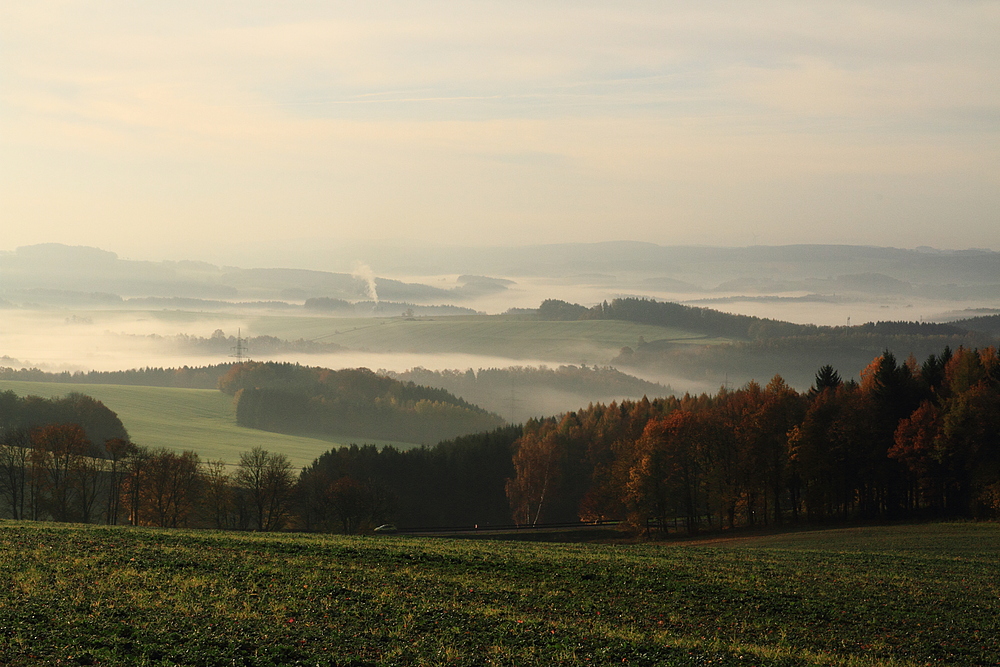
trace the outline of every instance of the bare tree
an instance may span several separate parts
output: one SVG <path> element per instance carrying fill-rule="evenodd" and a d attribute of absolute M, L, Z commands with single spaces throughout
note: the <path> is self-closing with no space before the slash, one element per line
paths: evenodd
<path fill-rule="evenodd" d="M 247 494 L 255 514 L 256 529 L 263 531 L 279 530 L 286 520 L 295 480 L 292 465 L 288 457 L 284 454 L 268 452 L 259 446 L 241 454 L 239 467 L 235 476 L 236 482 Z"/>
<path fill-rule="evenodd" d="M 236 510 L 236 496 L 233 481 L 227 472 L 225 462 L 219 461 L 209 461 L 204 467 L 204 497 L 206 513 L 216 529 L 224 530 L 236 528 L 238 524 L 238 516 Z"/>
<path fill-rule="evenodd" d="M 127 440 L 119 438 L 113 438 L 106 441 L 105 446 L 108 457 L 107 464 L 108 484 L 107 503 L 105 515 L 107 524 L 115 525 L 119 522 L 123 489 L 124 483 L 128 472 L 129 458 L 135 456 L 138 452 L 137 445 Z"/>
<path fill-rule="evenodd" d="M 24 428 L 7 431 L 4 435 L 0 447 L 0 492 L 5 500 L 13 519 L 25 519 L 25 507 L 28 478 L 30 469 L 29 458 L 31 450 L 31 442 L 29 432 Z"/>
<path fill-rule="evenodd" d="M 31 454 L 32 468 L 44 497 L 36 500 L 44 501 L 53 519 L 64 522 L 73 520 L 80 491 L 78 483 L 83 458 L 88 456 L 90 444 L 82 428 L 75 424 L 54 424 L 33 430 L 31 436 L 33 448 Z"/>
<path fill-rule="evenodd" d="M 84 523 L 90 523 L 94 517 L 97 500 L 105 491 L 107 482 L 106 471 L 106 461 L 102 458 L 91 448 L 89 452 L 77 458 L 75 466 L 71 470 L 71 483 L 75 488 L 80 521 Z"/>
<path fill-rule="evenodd" d="M 130 525 L 140 525 L 143 508 L 144 490 L 143 485 L 153 453 L 145 446 L 137 446 L 135 450 L 126 461 L 122 490 L 127 499 L 128 517 Z"/>

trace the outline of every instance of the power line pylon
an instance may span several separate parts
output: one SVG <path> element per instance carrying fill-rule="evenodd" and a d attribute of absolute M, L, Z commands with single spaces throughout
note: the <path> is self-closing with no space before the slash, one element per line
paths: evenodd
<path fill-rule="evenodd" d="M 237 364 L 242 364 L 245 360 L 249 360 L 247 355 L 248 349 L 245 344 L 246 340 L 241 337 L 241 328 L 239 328 L 235 346 L 230 348 L 235 352 L 228 356 L 235 358 Z"/>

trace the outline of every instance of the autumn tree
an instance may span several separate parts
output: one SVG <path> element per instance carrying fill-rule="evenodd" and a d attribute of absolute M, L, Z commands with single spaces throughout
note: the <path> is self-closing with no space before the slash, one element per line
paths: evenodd
<path fill-rule="evenodd" d="M 655 519 L 664 528 L 668 519 L 678 515 L 684 518 L 687 531 L 693 534 L 698 530 L 703 503 L 706 442 L 711 439 L 710 421 L 705 413 L 697 413 L 686 410 L 677 410 L 664 417 L 651 420 L 636 445 L 638 456 L 630 475 L 628 491 L 632 510 L 631 523 L 638 528 L 648 516 Z"/>
<path fill-rule="evenodd" d="M 705 444 L 705 457 L 707 462 L 706 479 L 708 503 L 719 514 L 719 525 L 734 528 L 743 488 L 741 482 L 740 460 L 737 442 L 737 435 L 741 415 L 738 401 L 734 400 L 733 393 L 723 387 L 717 396 L 716 404 L 710 409 L 708 417 L 712 426 L 712 436 Z"/>
<path fill-rule="evenodd" d="M 905 465 L 908 473 L 908 482 L 906 502 L 907 509 L 919 509 L 923 504 L 939 511 L 944 508 L 944 471 L 936 442 L 938 438 L 941 425 L 940 410 L 932 401 L 926 400 L 908 417 L 900 421 L 894 435 L 894 443 L 887 453 L 890 458 L 900 461 Z"/>
<path fill-rule="evenodd" d="M 759 432 L 763 467 L 761 471 L 765 485 L 770 490 L 772 515 L 775 524 L 782 523 L 782 500 L 790 489 L 788 436 L 793 427 L 800 422 L 804 411 L 804 405 L 799 394 L 786 383 L 781 376 L 775 376 L 765 389 L 763 402 L 754 419 Z M 795 498 L 792 492 L 793 508 Z"/>
<path fill-rule="evenodd" d="M 862 371 L 861 394 L 870 411 L 868 415 L 870 426 L 865 438 L 863 475 L 864 483 L 860 500 L 862 513 L 870 518 L 883 515 L 895 516 L 902 512 L 906 490 L 904 470 L 898 461 L 889 457 L 888 453 L 894 444 L 894 435 L 900 421 L 910 415 L 919 406 L 921 394 L 920 387 L 915 375 L 917 371 L 913 362 L 898 364 L 893 353 L 887 350 Z"/>
<path fill-rule="evenodd" d="M 106 491 L 106 486 L 108 479 L 106 472 L 106 461 L 88 443 L 88 450 L 86 454 L 77 458 L 76 463 L 71 472 L 73 484 L 76 490 L 80 521 L 84 523 L 90 523 L 96 518 L 95 514 L 98 507 L 98 501 Z"/>
<path fill-rule="evenodd" d="M 561 461 L 563 454 L 563 443 L 553 423 L 543 423 L 527 432 L 516 443 L 517 448 L 513 457 L 515 476 L 507 481 L 506 490 L 515 523 L 519 525 L 536 525 L 541 519 L 548 502 L 556 492 L 561 475 Z"/>
<path fill-rule="evenodd" d="M 849 472 L 846 468 L 845 434 L 841 432 L 842 423 L 840 419 L 846 406 L 845 395 L 848 390 L 829 387 L 812 396 L 801 422 L 792 428 L 789 435 L 790 464 L 799 481 L 800 491 L 808 518 L 812 521 L 822 521 L 846 508 L 847 497 L 853 493 Z"/>
<path fill-rule="evenodd" d="M 981 503 L 984 490 L 1000 478 L 1000 394 L 986 382 L 980 382 L 949 399 L 942 414 L 940 431 L 935 441 L 937 456 L 945 470 L 945 501 L 947 509 L 955 513 L 978 515 L 982 513 Z"/>
<path fill-rule="evenodd" d="M 200 489 L 200 458 L 194 451 L 185 451 L 179 454 L 163 447 L 152 451 L 143 464 L 139 479 L 138 491 L 142 499 L 138 514 L 140 524 L 174 528 L 187 526 L 192 514 Z"/>

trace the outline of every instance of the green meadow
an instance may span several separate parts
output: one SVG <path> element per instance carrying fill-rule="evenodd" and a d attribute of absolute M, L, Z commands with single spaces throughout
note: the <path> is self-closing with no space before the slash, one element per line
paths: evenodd
<path fill-rule="evenodd" d="M 0 601 L 0 654 L 7 665 L 602 665 L 843 666 L 995 665 L 1000 654 L 1000 525 L 953 524 L 816 531 L 771 537 L 656 544 L 561 544 L 420 538 L 231 533 L 0 522 L 0 575 L 6 586 Z"/>
<path fill-rule="evenodd" d="M 240 427 L 236 424 L 233 398 L 215 390 L 206 390 L 97 384 L 0 381 L 0 391 L 12 390 L 19 395 L 35 395 L 44 397 L 63 396 L 72 392 L 87 394 L 101 401 L 118 415 L 135 443 L 153 448 L 164 447 L 175 450 L 194 450 L 205 460 L 222 460 L 228 463 L 237 463 L 241 452 L 257 447 L 286 454 L 297 468 L 307 465 L 324 452 L 336 446 L 358 442 L 357 438 L 320 438 L 285 435 Z M 374 444 L 393 444 L 407 449 L 415 444 L 365 440 Z"/>

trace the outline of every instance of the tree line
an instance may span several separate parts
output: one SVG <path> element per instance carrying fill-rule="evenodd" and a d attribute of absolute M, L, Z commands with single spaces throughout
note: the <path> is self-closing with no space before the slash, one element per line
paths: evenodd
<path fill-rule="evenodd" d="M 271 531 L 288 529 L 356 533 L 392 520 L 411 526 L 443 526 L 509 523 L 509 512 L 503 483 L 512 472 L 512 443 L 521 435 L 520 427 L 507 427 L 407 451 L 371 445 L 345 447 L 329 451 L 300 472 L 295 471 L 286 455 L 257 448 L 242 453 L 235 467 L 220 461 L 203 461 L 196 452 L 145 447 L 116 436 L 97 446 L 77 423 L 55 423 L 29 427 L 4 427 L 0 439 L 0 505 L 12 519 L 125 525 Z"/>
<path fill-rule="evenodd" d="M 0 392 L 0 503 L 12 519 L 161 526 L 165 527 L 204 526 L 219 528 L 273 530 L 285 527 L 292 514 L 296 476 L 287 456 L 256 449 L 244 453 L 233 472 L 221 461 L 202 462 L 197 452 L 150 448 L 133 443 L 117 415 L 97 399 L 78 393 L 50 400 L 36 396 L 20 397 L 12 391 Z"/>
<path fill-rule="evenodd" d="M 98 449 L 77 424 L 50 424 L 39 428 L 7 430 L 0 441 L 0 500 L 10 518 L 21 520 L 97 523 L 171 527 L 209 527 L 221 529 L 276 530 L 290 526 L 296 476 L 286 456 L 257 449 L 245 452 L 233 473 L 220 461 L 202 462 L 196 452 L 143 447 L 121 438 L 109 439 Z"/>
<path fill-rule="evenodd" d="M 922 366 L 912 357 L 901 363 L 887 350 L 861 373 L 861 382 L 843 382 L 831 365 L 821 368 L 810 391 L 799 394 L 778 375 L 763 387 L 753 381 L 738 389 L 708 394 L 594 406 L 559 417 L 528 422 L 514 454 L 515 473 L 506 489 L 517 522 L 623 520 L 635 530 L 662 529 L 679 517 L 684 529 L 693 533 L 703 527 L 775 524 L 804 517 L 814 521 L 857 519 L 894 519 L 926 515 L 979 517 L 994 516 L 1000 511 L 1000 362 L 994 347 L 977 350 L 963 348 L 928 357 Z"/>
<path fill-rule="evenodd" d="M 185 366 L 174 368 L 148 367 L 118 371 L 104 371 L 48 372 L 35 368 L 24 368 L 0 367 L 0 380 L 92 384 L 102 384 L 209 389 L 217 389 L 219 380 L 233 366 L 232 362 L 198 367 Z"/>

